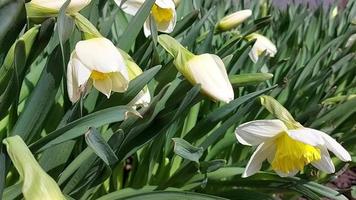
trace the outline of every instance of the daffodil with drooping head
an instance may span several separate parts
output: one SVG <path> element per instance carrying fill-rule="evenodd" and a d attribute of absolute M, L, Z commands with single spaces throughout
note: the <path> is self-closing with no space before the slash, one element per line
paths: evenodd
<path fill-rule="evenodd" d="M 31 0 L 30 2 L 26 3 L 26 9 L 28 17 L 35 17 L 33 18 L 40 17 L 50 17 L 58 15 L 59 12 L 61 8 L 66 2 L 66 0 Z M 66 10 L 67 14 L 73 14 L 78 12 L 87 6 L 91 1 L 92 0 L 71 0 Z"/>
<path fill-rule="evenodd" d="M 194 85 L 199 83 L 201 86 L 202 92 L 213 99 L 213 100 L 227 102 L 227 103 L 234 99 L 234 92 L 231 84 L 229 80 L 225 66 L 221 58 L 213 54 L 209 54 L 195 55 L 186 49 L 178 42 L 173 38 L 167 35 L 160 35 L 158 38 L 158 43 L 174 57 L 174 63 L 179 72 L 191 83 Z"/>
<path fill-rule="evenodd" d="M 177 16 L 175 8 L 175 4 L 173 0 L 156 0 L 151 10 L 151 17 L 154 21 L 157 27 L 157 31 L 163 32 L 166 33 L 171 33 L 173 30 L 176 24 L 177 18 Z M 125 12 L 130 15 L 135 15 L 145 1 L 146 0 L 115 0 L 116 4 Z M 146 21 L 144 25 L 144 33 L 146 37 L 147 37 L 151 35 L 150 23 L 150 16 Z"/>
<path fill-rule="evenodd" d="M 273 170 L 279 175 L 283 177 L 296 175 L 299 171 L 303 170 L 306 165 L 311 164 L 315 167 L 327 173 L 335 173 L 335 168 L 328 152 L 329 150 L 343 161 L 351 161 L 351 156 L 334 138 L 321 131 L 304 127 L 292 119 L 290 114 L 278 103 L 273 98 L 263 95 L 262 100 L 267 109 L 281 119 L 263 120 L 257 120 L 245 123 L 236 128 L 235 134 L 238 141 L 243 145 L 258 146 L 250 159 L 242 176 L 247 177 L 256 173 L 261 169 L 262 163 L 266 160 L 270 163 Z"/>
<path fill-rule="evenodd" d="M 256 63 L 258 60 L 259 56 L 261 56 L 263 52 L 270 57 L 274 57 L 277 52 L 277 49 L 275 45 L 266 37 L 262 35 L 256 33 L 252 33 L 254 34 L 251 34 L 246 37 L 249 41 L 254 40 L 256 40 L 252 48 L 249 53 L 249 56 L 254 63 Z"/>
<path fill-rule="evenodd" d="M 125 92 L 128 86 L 129 78 L 125 61 L 118 49 L 113 44 L 111 41 L 105 38 L 92 38 L 94 39 L 84 40 L 77 43 L 69 61 L 67 71 L 67 87 L 70 100 L 74 103 L 83 95 L 88 88 L 92 85 L 99 91 L 109 98 L 112 91 L 115 92 Z"/>
<path fill-rule="evenodd" d="M 252 15 L 252 11 L 248 9 L 246 10 L 241 10 L 226 16 L 221 19 L 218 23 L 216 27 L 218 31 L 227 31 L 231 29 L 235 28 L 242 23 L 248 18 Z"/>

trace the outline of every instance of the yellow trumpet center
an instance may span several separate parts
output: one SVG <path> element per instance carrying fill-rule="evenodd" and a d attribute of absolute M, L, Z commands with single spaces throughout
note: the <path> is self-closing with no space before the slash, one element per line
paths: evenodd
<path fill-rule="evenodd" d="M 109 75 L 107 73 L 103 73 L 95 70 L 94 69 L 91 73 L 90 77 L 94 80 L 104 80 L 109 78 Z"/>
<path fill-rule="evenodd" d="M 172 9 L 168 8 L 162 8 L 154 4 L 151 11 L 153 17 L 156 23 L 166 23 L 170 21 L 173 17 L 173 13 Z"/>
<path fill-rule="evenodd" d="M 272 162 L 272 169 L 280 171 L 284 173 L 288 173 L 301 170 L 305 167 L 304 166 L 314 161 L 317 161 L 321 159 L 320 149 L 304 143 L 295 140 L 289 137 L 287 133 L 282 133 L 276 140 L 276 152 L 274 158 Z"/>

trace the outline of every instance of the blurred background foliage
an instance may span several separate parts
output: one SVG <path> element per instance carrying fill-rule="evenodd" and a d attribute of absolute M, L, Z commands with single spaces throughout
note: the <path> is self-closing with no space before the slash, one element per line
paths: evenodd
<path fill-rule="evenodd" d="M 27 20 L 23 0 L 0 0 L 0 138 L 20 134 L 43 168 L 56 181 L 68 199 L 210 199 L 295 199 L 302 197 L 309 199 L 318 199 L 325 197 L 332 199 L 356 198 L 356 188 L 350 186 L 355 177 L 346 177 L 345 184 L 337 184 L 338 179 L 345 171 L 349 173 L 355 172 L 356 132 L 356 42 L 350 40 L 352 34 L 356 34 L 356 2 L 352 0 L 334 3 L 327 6 L 312 6 L 297 2 L 279 5 L 277 1 L 181 0 L 177 8 L 178 22 L 172 35 L 195 54 L 212 53 L 219 55 L 225 63 L 237 98 L 228 104 L 214 103 L 199 93 L 199 86 L 191 86 L 176 70 L 172 63 L 172 59 L 157 43 L 157 32 L 147 39 L 143 34 L 142 25 L 147 16 L 141 13 L 150 9 L 147 3 L 136 17 L 128 16 L 111 1 L 95 0 L 81 12 L 101 33 L 119 47 L 131 55 L 144 72 L 130 83 L 128 90 L 122 94 L 116 93 L 109 99 L 94 90 L 81 102 L 71 105 L 66 94 L 64 75 L 71 51 L 81 38 L 81 32 L 76 28 L 74 19 L 61 12 L 57 18 Z M 301 124 L 327 132 L 339 141 L 353 155 L 353 162 L 347 165 L 335 160 L 338 173 L 331 175 L 323 174 L 310 167 L 294 178 L 281 178 L 270 172 L 267 165 L 263 167 L 265 171 L 246 179 L 240 177 L 253 150 L 236 142 L 234 130 L 237 125 L 250 120 L 272 118 L 266 110 L 262 109 L 257 97 L 262 94 L 270 94 L 290 111 Z M 21 189 L 16 171 L 2 145 L 0 160 L 0 191 L 4 199 L 21 199 Z M 255 64 L 247 57 L 254 41 L 247 42 L 242 37 L 256 31 L 268 37 L 279 48 L 274 58 L 263 57 Z M 250 8 L 254 16 L 234 30 L 220 33 L 214 31 L 215 25 L 222 17 L 235 11 Z M 142 118 L 131 114 L 136 112 L 126 104 L 147 84 L 153 98 L 149 107 L 137 109 Z M 254 80 L 256 73 L 266 76 Z"/>

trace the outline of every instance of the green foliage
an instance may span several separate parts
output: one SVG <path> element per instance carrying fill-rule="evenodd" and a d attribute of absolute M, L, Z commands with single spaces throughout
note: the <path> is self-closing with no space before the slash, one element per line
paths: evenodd
<path fill-rule="evenodd" d="M 311 199 L 319 199 L 326 197 L 333 199 L 347 199 L 348 193 L 324 186 L 336 176 L 317 172 L 309 167 L 294 178 L 282 178 L 274 174 L 267 165 L 263 167 L 263 171 L 249 178 L 240 178 L 253 150 L 249 147 L 243 146 L 235 141 L 234 130 L 238 125 L 252 120 L 274 118 L 267 110 L 273 102 L 260 101 L 259 96 L 266 94 L 274 98 L 287 109 L 288 116 L 302 125 L 324 131 L 332 136 L 354 156 L 350 166 L 355 167 L 356 145 L 356 77 L 356 41 L 350 46 L 345 46 L 351 35 L 355 33 L 356 1 L 351 1 L 333 17 L 332 10 L 320 8 L 314 11 L 302 6 L 290 6 L 285 11 L 273 7 L 270 1 L 250 1 L 249 5 L 231 0 L 222 1 L 206 0 L 181 0 L 177 10 L 178 20 L 174 31 L 169 34 L 195 55 L 209 53 L 219 55 L 224 62 L 235 93 L 235 99 L 227 104 L 211 101 L 201 92 L 199 85 L 192 86 L 175 68 L 173 59 L 160 45 L 160 35 L 151 23 L 152 36 L 145 38 L 142 27 L 149 14 L 155 0 L 147 0 L 135 16 L 126 15 L 113 1 L 93 0 L 81 13 L 69 15 L 64 11 L 69 1 L 62 8 L 57 17 L 26 22 L 26 12 L 24 2 L 19 0 L 0 0 L 0 139 L 18 135 L 22 138 L 45 172 L 54 179 L 67 199 L 195 199 L 272 199 L 276 193 L 285 199 L 304 197 Z M 93 88 L 86 97 L 72 105 L 68 98 L 66 86 L 66 72 L 70 54 L 79 40 L 101 36 L 109 39 L 118 47 L 127 52 L 144 72 L 131 81 L 125 93 L 113 93 L 110 100 Z M 0 144 L 0 194 L 5 200 L 22 199 L 20 178 L 10 159 L 4 145 Z M 270 59 L 264 51 L 256 64 L 249 59 L 249 52 L 256 41 L 247 41 L 244 37 L 255 31 L 266 36 L 277 46 L 278 53 Z M 249 8 L 254 12 L 252 17 L 234 30 L 220 33 L 215 31 L 215 25 L 222 17 L 235 11 Z M 146 87 L 150 90 L 152 100 L 148 107 L 127 105 Z M 335 169 L 343 170 L 344 163 L 338 162 Z M 351 192 L 355 196 L 355 187 Z"/>

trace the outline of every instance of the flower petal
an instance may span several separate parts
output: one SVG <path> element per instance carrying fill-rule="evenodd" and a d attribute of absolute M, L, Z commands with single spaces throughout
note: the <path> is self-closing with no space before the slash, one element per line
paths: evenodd
<path fill-rule="evenodd" d="M 109 79 L 105 79 L 101 80 L 93 80 L 93 85 L 96 89 L 102 93 L 108 97 L 106 98 L 109 98 L 111 94 L 112 88 L 112 81 Z"/>
<path fill-rule="evenodd" d="M 290 137 L 303 143 L 308 144 L 312 146 L 317 146 L 324 145 L 325 142 L 319 133 L 319 132 L 321 132 L 314 129 L 308 128 L 303 128 L 305 127 L 293 130 L 288 130 L 287 133 Z"/>
<path fill-rule="evenodd" d="M 112 73 L 112 75 L 110 76 L 112 83 L 112 91 L 117 92 L 125 92 L 127 90 L 129 82 L 120 72 L 115 72 L 117 73 Z"/>
<path fill-rule="evenodd" d="M 329 174 L 335 172 L 335 168 L 333 163 L 331 159 L 327 149 L 324 147 L 322 147 L 320 148 L 321 152 L 321 159 L 319 161 L 313 162 L 311 164 L 318 169 L 323 171 Z"/>
<path fill-rule="evenodd" d="M 67 88 L 68 96 L 71 102 L 74 103 L 78 101 L 80 97 L 80 88 L 78 84 L 78 80 L 76 71 L 73 66 L 73 62 L 71 59 L 68 63 L 67 72 Z"/>
<path fill-rule="evenodd" d="M 104 73 L 117 72 L 126 68 L 126 65 L 122 56 L 118 50 L 111 41 L 105 38 L 92 38 L 94 39 L 84 40 L 77 43 L 75 49 L 76 54 L 81 62 L 85 66 L 92 71 L 93 70 Z"/>
<path fill-rule="evenodd" d="M 261 168 L 263 161 L 271 154 L 273 154 L 274 150 L 273 143 L 269 142 L 267 143 L 263 143 L 259 145 L 251 157 L 247 165 L 243 174 L 242 175 L 244 178 L 252 175 L 258 172 Z"/>
<path fill-rule="evenodd" d="M 137 12 L 140 8 L 144 2 L 144 0 L 114 0 L 117 5 L 126 13 L 130 15 L 136 15 Z"/>
<path fill-rule="evenodd" d="M 234 99 L 234 92 L 231 84 L 228 77 L 225 66 L 221 59 L 217 56 L 212 54 L 204 54 L 195 56 L 189 60 L 187 64 L 187 68 L 189 76 L 193 78 L 193 84 L 201 84 L 202 91 L 209 96 L 216 100 L 225 102 L 229 102 Z"/>
<path fill-rule="evenodd" d="M 155 3 L 156 5 L 162 8 L 170 8 L 175 10 L 175 5 L 174 1 L 170 0 L 156 0 Z"/>
<path fill-rule="evenodd" d="M 325 147 L 335 154 L 340 160 L 347 162 L 352 160 L 350 155 L 347 150 L 342 147 L 337 141 L 330 136 L 323 132 L 319 131 L 318 131 L 320 135 L 321 135 L 325 142 Z"/>
<path fill-rule="evenodd" d="M 276 136 L 280 133 L 287 130 L 287 128 L 282 121 L 278 120 L 274 119 L 276 120 L 258 120 L 245 123 L 239 126 L 235 131 L 235 135 L 237 139 L 241 144 L 255 146 L 253 145 L 258 145 L 263 142 Z"/>

